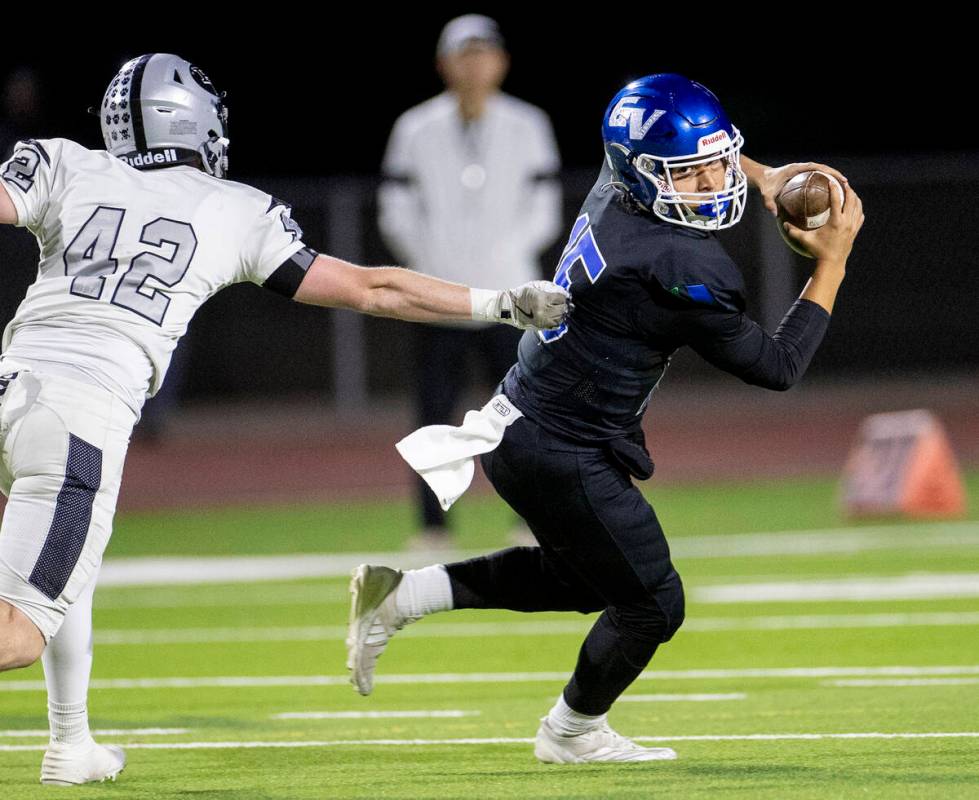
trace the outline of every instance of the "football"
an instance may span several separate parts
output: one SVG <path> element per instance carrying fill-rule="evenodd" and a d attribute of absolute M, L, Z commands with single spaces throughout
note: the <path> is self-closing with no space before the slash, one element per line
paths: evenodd
<path fill-rule="evenodd" d="M 812 258 L 812 254 L 803 246 L 790 238 L 783 229 L 783 223 L 787 221 L 803 230 L 813 230 L 819 228 L 829 220 L 830 212 L 830 192 L 832 187 L 839 191 L 841 200 L 844 194 L 842 186 L 835 177 L 820 171 L 807 171 L 799 174 L 790 179 L 777 194 L 775 200 L 777 208 L 778 229 L 783 239 L 790 248 L 801 255 Z"/>

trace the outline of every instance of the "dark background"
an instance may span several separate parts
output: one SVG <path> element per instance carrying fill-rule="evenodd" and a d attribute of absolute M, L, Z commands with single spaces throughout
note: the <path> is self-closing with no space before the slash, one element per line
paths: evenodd
<path fill-rule="evenodd" d="M 571 220 L 601 160 L 600 124 L 607 102 L 626 81 L 656 71 L 677 71 L 702 82 L 717 94 L 746 139 L 745 153 L 769 163 L 815 159 L 843 169 L 863 199 L 868 220 L 857 242 L 827 340 L 812 366 L 810 379 L 905 375 L 915 379 L 974 372 L 979 365 L 979 222 L 979 137 L 969 44 L 924 16 L 857 25 L 843 12 L 824 7 L 808 28 L 749 19 L 734 7 L 680 10 L 684 16 L 671 19 L 658 7 L 629 5 L 539 17 L 535 11 L 432 7 L 427 10 L 344 9 L 343 17 L 311 18 L 286 6 L 275 14 L 225 8 L 218 21 L 166 32 L 166 19 L 120 26 L 115 30 L 61 27 L 40 49 L 33 39 L 11 40 L 0 56 L 0 77 L 25 64 L 38 72 L 43 92 L 43 115 L 33 136 L 67 136 L 95 149 L 103 147 L 97 119 L 86 115 L 124 59 L 155 50 L 173 51 L 201 66 L 228 96 L 232 177 L 266 188 L 294 203 L 309 245 L 372 265 L 390 261 L 375 231 L 373 190 L 390 125 L 402 111 L 441 90 L 434 66 L 434 45 L 442 24 L 457 13 L 480 11 L 498 18 L 514 61 L 505 90 L 545 108 L 553 120 L 565 167 L 566 218 Z M 185 349 L 186 397 L 245 396 L 260 392 L 328 394 L 336 388 L 331 354 L 338 345 L 326 311 L 301 308 L 252 287 L 233 287 L 209 302 L 192 324 Z M 410 380 L 410 339 L 399 322 L 366 321 L 368 386 L 375 396 L 402 396 Z M 6 275 L 0 305 L 0 321 L 9 320 L 33 275 L 33 241 L 22 232 L 0 231 L 0 247 Z M 756 296 L 765 280 L 758 239 L 763 211 L 755 204 L 738 227 L 723 237 Z M 354 192 L 360 231 L 357 252 L 345 252 L 330 239 L 336 223 L 323 211 L 323 192 Z M 685 356 L 677 365 L 698 380 L 719 379 L 716 373 Z M 792 268 L 800 288 L 811 264 L 795 258 Z M 542 273 L 551 273 L 557 245 L 542 260 Z"/>
<path fill-rule="evenodd" d="M 538 17 L 534 12 L 436 5 L 424 9 L 344 8 L 343 15 L 318 20 L 297 14 L 264 15 L 251 10 L 225 11 L 217 28 L 238 28 L 233 35 L 186 24 L 161 33 L 168 20 L 73 29 L 63 21 L 42 45 L 29 38 L 7 36 L 0 51 L 0 74 L 25 63 L 36 69 L 45 82 L 46 133 L 68 136 L 93 147 L 102 145 L 97 122 L 84 116 L 85 107 L 100 102 L 106 85 L 123 61 L 148 51 L 175 52 L 202 67 L 218 88 L 228 93 L 237 177 L 375 172 L 392 122 L 401 111 L 441 90 L 434 68 L 435 43 L 442 25 L 456 13 L 485 12 L 498 19 L 514 61 L 505 89 L 546 109 L 552 117 L 567 165 L 590 166 L 600 157 L 600 119 L 609 99 L 626 81 L 653 72 L 676 71 L 705 84 L 718 95 L 745 136 L 749 155 L 880 155 L 975 149 L 977 145 L 973 56 L 975 47 L 947 16 L 939 26 L 920 11 L 911 19 L 894 15 L 885 28 L 872 21 L 861 25 L 824 5 L 811 30 L 779 20 L 777 12 L 753 23 L 734 5 L 721 20 L 694 9 L 675 15 L 661 6 L 592 7 L 592 12 Z"/>

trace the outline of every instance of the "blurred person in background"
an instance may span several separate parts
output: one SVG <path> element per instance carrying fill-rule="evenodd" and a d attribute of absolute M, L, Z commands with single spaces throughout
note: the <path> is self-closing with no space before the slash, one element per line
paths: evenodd
<path fill-rule="evenodd" d="M 35 71 L 27 67 L 21 67 L 16 69 L 5 78 L 1 98 L 2 108 L 0 115 L 0 159 L 5 159 L 9 157 L 15 145 L 20 139 L 45 135 L 42 107 L 40 81 Z"/>
<path fill-rule="evenodd" d="M 501 287 L 540 278 L 539 254 L 554 241 L 561 227 L 561 200 L 557 174 L 559 157 L 550 121 L 542 110 L 500 91 L 511 63 L 496 21 L 474 13 L 450 20 L 441 32 L 437 47 L 437 67 L 447 90 L 403 113 L 394 125 L 383 163 L 384 180 L 379 196 L 381 233 L 398 260 L 417 271 L 452 281 Z M 500 382 L 514 360 L 520 334 L 501 326 L 466 324 L 430 327 L 417 332 L 415 381 L 418 422 L 422 426 L 450 420 L 467 385 L 467 365 L 476 363 L 490 385 Z M 420 479 L 417 484 L 422 530 L 410 543 L 412 547 L 441 549 L 451 545 L 445 513 L 434 494 Z"/>

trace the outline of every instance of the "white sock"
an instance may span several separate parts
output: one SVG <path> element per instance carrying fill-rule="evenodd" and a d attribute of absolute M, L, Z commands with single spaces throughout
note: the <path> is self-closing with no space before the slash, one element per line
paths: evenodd
<path fill-rule="evenodd" d="M 82 745 L 88 742 L 91 737 L 89 728 L 86 702 L 75 704 L 60 704 L 48 700 L 48 716 L 50 728 L 50 744 L 67 746 Z"/>
<path fill-rule="evenodd" d="M 553 707 L 548 714 L 547 720 L 551 728 L 557 733 L 564 736 L 572 736 L 584 733 L 599 727 L 604 723 L 607 718 L 606 714 L 595 716 L 585 715 L 571 709 L 566 702 L 562 693 Z"/>
<path fill-rule="evenodd" d="M 92 663 L 92 600 L 97 576 L 93 576 L 89 584 L 69 608 L 62 625 L 43 651 L 42 661 L 48 694 L 48 715 L 50 727 L 50 743 L 62 745 L 81 745 L 91 739 L 87 711 L 87 692 Z"/>
<path fill-rule="evenodd" d="M 440 611 L 450 610 L 454 607 L 450 580 L 444 565 L 439 564 L 416 570 L 406 570 L 396 593 L 396 605 L 399 612 L 408 617 L 416 618 Z"/>

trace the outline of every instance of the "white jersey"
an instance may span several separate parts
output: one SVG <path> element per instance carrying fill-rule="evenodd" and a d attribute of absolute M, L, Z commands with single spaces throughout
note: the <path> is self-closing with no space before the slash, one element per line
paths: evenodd
<path fill-rule="evenodd" d="M 194 313 L 210 296 L 229 284 L 247 281 L 272 286 L 288 267 L 292 294 L 315 255 L 301 241 L 302 232 L 290 217 L 290 207 L 255 188 L 210 176 L 188 165 L 140 171 L 104 151 L 91 151 L 68 139 L 19 142 L 11 159 L 0 167 L 0 175 L 17 211 L 18 223 L 36 235 L 41 253 L 37 278 L 3 334 L 2 349 L 9 358 L 45 362 L 75 371 L 117 393 L 137 414 L 146 397 L 155 393 L 161 385 L 173 351 Z"/>

